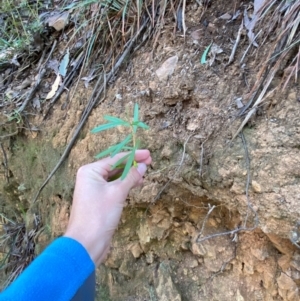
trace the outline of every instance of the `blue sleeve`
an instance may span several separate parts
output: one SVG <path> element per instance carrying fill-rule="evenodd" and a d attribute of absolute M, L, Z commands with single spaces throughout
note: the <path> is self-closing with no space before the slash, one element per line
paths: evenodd
<path fill-rule="evenodd" d="M 0 294 L 0 301 L 11 301 L 15 300 L 22 301 L 54 301 L 62 301 L 71 300 L 80 287 L 91 274 L 95 270 L 95 266 L 85 248 L 78 241 L 65 237 L 61 237 L 52 242 L 25 270 L 5 291 Z"/>

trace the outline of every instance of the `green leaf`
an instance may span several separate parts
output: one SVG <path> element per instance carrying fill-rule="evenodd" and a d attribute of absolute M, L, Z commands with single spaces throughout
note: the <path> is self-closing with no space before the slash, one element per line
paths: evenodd
<path fill-rule="evenodd" d="M 124 180 L 128 173 L 129 173 L 130 169 L 132 166 L 134 160 L 135 154 L 135 150 L 137 149 L 134 149 L 129 155 L 129 156 L 124 169 L 121 177 L 121 180 Z"/>
<path fill-rule="evenodd" d="M 69 49 L 67 49 L 67 51 L 62 60 L 59 67 L 59 74 L 64 77 L 65 77 L 67 73 L 67 69 L 69 62 L 69 58 L 70 54 L 69 53 Z"/>
<path fill-rule="evenodd" d="M 119 124 L 111 123 L 107 123 L 96 127 L 91 130 L 91 133 L 95 133 L 106 130 L 112 128 L 119 126 L 117 125 Z"/>
<path fill-rule="evenodd" d="M 135 103 L 134 110 L 133 125 L 134 123 L 133 128 L 133 132 L 136 133 L 138 127 L 137 124 L 139 120 L 138 121 L 139 115 L 139 108 L 137 103 Z"/>
<path fill-rule="evenodd" d="M 140 121 L 137 123 L 138 127 L 140 127 L 144 129 L 149 129 L 149 126 L 144 123 Z"/>
<path fill-rule="evenodd" d="M 119 144 L 115 144 L 117 145 L 114 145 L 103 151 L 95 156 L 96 159 L 99 159 L 105 156 L 109 155 L 113 152 L 114 152 L 116 148 L 117 148 Z"/>
<path fill-rule="evenodd" d="M 212 42 L 205 50 L 201 58 L 201 64 L 206 64 L 206 58 L 212 44 Z"/>
<path fill-rule="evenodd" d="M 112 152 L 111 157 L 113 157 L 121 151 L 126 145 L 126 144 L 130 142 L 132 138 L 132 136 L 130 133 L 122 142 L 117 145 L 116 149 Z"/>
<path fill-rule="evenodd" d="M 110 123 L 115 123 L 119 125 L 130 126 L 130 123 L 126 121 L 119 118 L 113 116 L 105 115 L 104 118 L 106 120 L 112 122 Z"/>
<path fill-rule="evenodd" d="M 119 167 L 119 165 L 123 162 L 129 157 L 131 153 L 128 153 L 128 154 L 121 158 L 113 165 L 111 169 L 113 170 Z"/>

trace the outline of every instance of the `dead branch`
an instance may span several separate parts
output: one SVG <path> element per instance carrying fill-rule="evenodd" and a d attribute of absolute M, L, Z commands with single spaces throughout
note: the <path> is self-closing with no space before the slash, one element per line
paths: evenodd
<path fill-rule="evenodd" d="M 238 31 L 237 37 L 234 45 L 228 62 L 225 67 L 229 65 L 233 62 L 236 51 L 240 40 L 244 24 L 243 19 L 242 20 L 242 21 Z"/>
<path fill-rule="evenodd" d="M 240 63 L 241 65 L 248 52 L 253 44 L 251 43 L 250 43 L 244 53 L 240 61 Z M 262 30 L 261 30 L 255 35 L 254 40 L 254 42 L 257 38 L 262 32 Z"/>
<path fill-rule="evenodd" d="M 29 94 L 25 100 L 22 104 L 20 108 L 17 109 L 17 113 L 21 114 L 24 110 L 30 101 L 31 101 L 40 85 L 43 78 L 46 72 L 46 70 L 47 69 L 43 68 L 38 75 L 38 78 L 34 86 L 31 90 Z"/>
<path fill-rule="evenodd" d="M 232 142 L 242 130 L 249 120 L 257 110 L 258 106 L 263 100 L 266 92 L 274 77 L 280 66 L 281 60 L 279 59 L 272 69 L 272 71 L 271 71 L 268 79 L 256 101 L 253 106 L 248 113 L 244 119 L 242 123 L 237 131 L 234 135 L 232 139 Z"/>
<path fill-rule="evenodd" d="M 204 219 L 203 223 L 202 224 L 201 230 L 198 236 L 198 238 L 202 236 L 207 220 L 209 216 L 215 208 L 217 206 L 213 205 L 211 208 L 210 206 L 209 204 L 209 206 L 210 208 Z"/>

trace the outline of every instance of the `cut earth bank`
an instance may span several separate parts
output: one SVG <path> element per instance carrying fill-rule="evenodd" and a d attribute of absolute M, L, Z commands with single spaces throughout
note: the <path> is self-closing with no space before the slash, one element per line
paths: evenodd
<path fill-rule="evenodd" d="M 171 28 L 166 25 L 153 59 L 150 46 L 145 46 L 139 50 L 107 92 L 106 100 L 93 111 L 62 172 L 58 173 L 53 181 L 60 184 L 60 188 L 53 188 L 51 197 L 42 200 L 28 212 L 28 221 L 32 220 L 30 213 L 39 212 L 46 228 L 37 238 L 37 250 L 42 250 L 49 241 L 63 233 L 67 223 L 71 199 L 70 189 L 78 167 L 91 161 L 94 155 L 110 145 L 118 142 L 125 135 L 119 130 L 112 130 L 100 135 L 91 135 L 90 129 L 104 122 L 103 115 L 111 115 L 124 118 L 135 102 L 139 104 L 141 111 L 141 119 L 151 127 L 141 138 L 143 146 L 151 150 L 153 161 L 142 188 L 134 190 L 130 195 L 118 230 L 113 240 L 111 252 L 106 262 L 98 271 L 98 300 L 182 300 L 186 301 L 203 300 L 299 300 L 300 268 L 300 252 L 292 243 L 290 237 L 297 241 L 300 198 L 299 186 L 300 176 L 300 107 L 296 88 L 291 87 L 281 94 L 270 94 L 266 105 L 261 107 L 257 115 L 244 130 L 242 135 L 231 141 L 240 123 L 235 98 L 245 94 L 246 88 L 245 75 L 235 63 L 225 69 L 223 63 L 228 57 L 230 40 L 222 43 L 223 52 L 212 66 L 201 65 L 199 47 L 188 34 L 185 41 L 179 34 L 174 38 Z M 67 113 L 60 108 L 64 101 L 63 96 L 50 117 L 44 124 L 43 134 L 35 138 L 28 138 L 34 143 L 47 144 L 58 150 L 67 144 L 91 91 L 82 86 L 77 92 Z M 177 62 L 173 74 L 164 79 L 159 79 L 156 71 L 171 57 Z M 248 81 L 254 83 L 251 73 L 264 58 L 252 56 L 246 60 Z M 26 183 L 25 175 L 12 157 L 12 172 L 19 183 Z M 191 6 L 187 13 L 191 21 L 201 12 Z M 209 44 L 215 32 L 207 32 L 205 41 Z M 280 84 L 280 78 L 274 78 L 273 87 Z M 238 231 L 243 228 L 256 228 L 251 231 Z M 227 235 L 213 236 L 228 231 L 233 231 Z M 239 23 L 231 29 L 237 33 Z M 23 201 L 26 191 L 18 197 Z M 242 56 L 242 52 L 237 54 L 238 59 Z M 210 239 L 199 241 L 212 235 Z"/>

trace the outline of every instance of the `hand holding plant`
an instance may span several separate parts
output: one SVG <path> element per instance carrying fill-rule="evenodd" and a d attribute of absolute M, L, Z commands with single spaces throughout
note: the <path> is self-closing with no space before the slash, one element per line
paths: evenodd
<path fill-rule="evenodd" d="M 136 152 L 140 145 L 140 141 L 137 137 L 137 132 L 138 128 L 149 129 L 149 128 L 146 124 L 139 120 L 139 109 L 138 104 L 135 104 L 133 117 L 131 121 L 127 121 L 116 117 L 105 115 L 104 119 L 108 121 L 108 123 L 95 127 L 91 132 L 96 133 L 112 128 L 123 126 L 127 128 L 130 133 L 119 143 L 109 147 L 109 148 L 96 155 L 96 158 L 99 159 L 108 155 L 109 155 L 113 158 L 114 156 L 118 154 L 122 151 L 128 151 L 128 153 L 120 158 L 110 169 L 118 171 L 122 169 L 123 171 L 121 176 L 121 180 L 124 180 L 128 174 L 131 167 L 134 166 L 136 167 L 137 165 L 136 161 L 134 160 Z"/>

